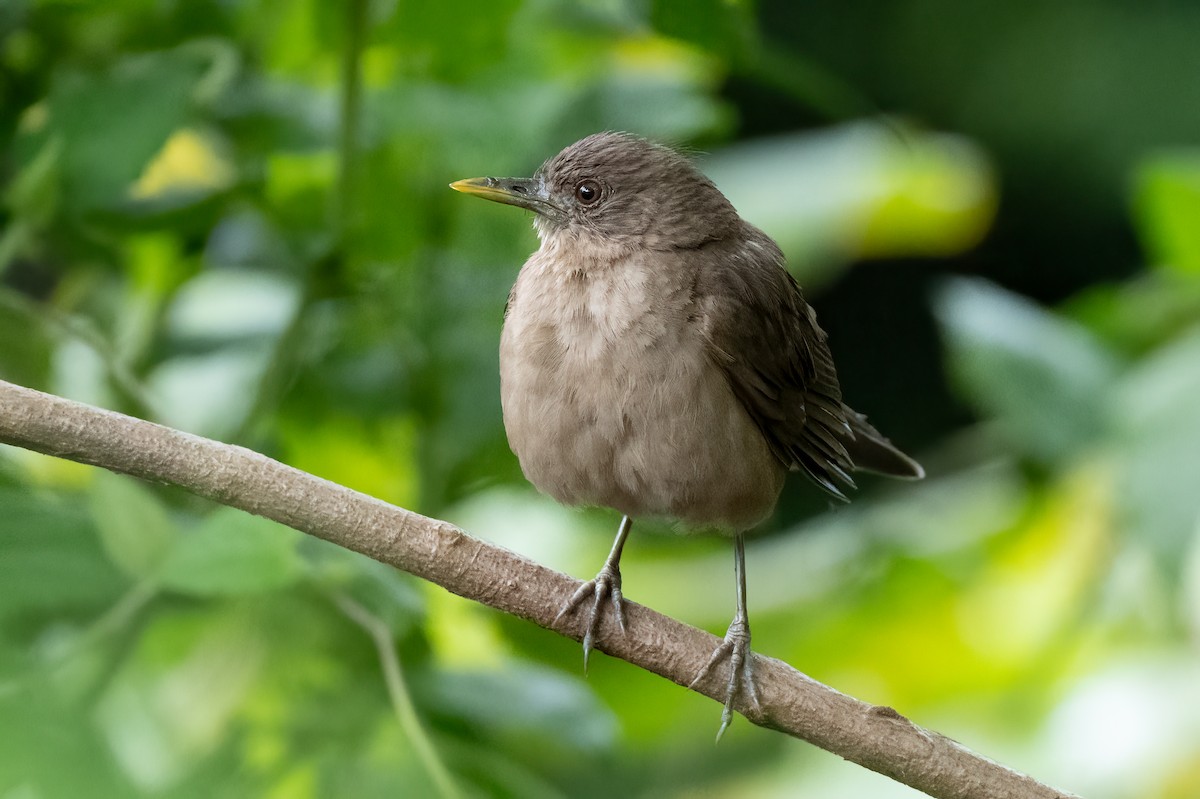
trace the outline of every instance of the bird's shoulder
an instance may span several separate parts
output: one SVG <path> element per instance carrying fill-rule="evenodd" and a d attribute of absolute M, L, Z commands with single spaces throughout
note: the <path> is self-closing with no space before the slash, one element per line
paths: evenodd
<path fill-rule="evenodd" d="M 696 323 L 712 363 L 723 373 L 735 395 L 763 434 L 776 457 L 788 468 L 806 472 L 819 486 L 838 496 L 843 496 L 838 484 L 853 485 L 848 473 L 854 466 L 842 441 L 849 429 L 836 371 L 825 333 L 796 281 L 786 269 L 784 256 L 772 238 L 747 223 L 739 235 L 714 242 L 694 256 Z"/>

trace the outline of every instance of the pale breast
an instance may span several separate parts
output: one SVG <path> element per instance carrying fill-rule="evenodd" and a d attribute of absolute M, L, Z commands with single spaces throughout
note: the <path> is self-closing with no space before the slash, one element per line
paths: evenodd
<path fill-rule="evenodd" d="M 599 268 L 571 271 L 556 268 L 555 259 L 543 248 L 526 263 L 515 285 L 501 341 L 500 363 L 503 412 L 507 435 L 527 478 L 541 490 L 564 503 L 608 506 L 631 516 L 669 516 L 697 525 L 739 530 L 752 527 L 772 511 L 782 485 L 784 471 L 721 374 L 710 363 L 694 319 L 690 276 L 675 271 L 670 278 L 632 257 Z"/>

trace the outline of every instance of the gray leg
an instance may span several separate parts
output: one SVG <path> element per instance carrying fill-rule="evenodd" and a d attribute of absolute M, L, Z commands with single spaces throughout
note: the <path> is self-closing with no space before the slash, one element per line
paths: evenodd
<path fill-rule="evenodd" d="M 595 578 L 583 584 L 567 602 L 556 616 L 556 622 L 579 605 L 591 594 L 594 599 L 583 640 L 584 656 L 584 668 L 586 672 L 605 597 L 609 598 L 619 628 L 624 632 L 625 626 L 619 562 L 632 525 L 630 517 L 624 515 L 614 543 L 605 564 Z"/>
<path fill-rule="evenodd" d="M 732 721 L 734 699 L 743 691 L 755 708 L 759 707 L 758 693 L 753 678 L 750 644 L 751 636 L 747 612 L 744 537 L 740 532 L 735 538 L 736 609 L 734 618 L 721 645 L 715 650 L 709 660 L 689 686 L 694 688 L 711 670 L 719 662 L 727 656 L 730 662 L 730 672 L 721 724 L 716 737 L 718 742 Z"/>

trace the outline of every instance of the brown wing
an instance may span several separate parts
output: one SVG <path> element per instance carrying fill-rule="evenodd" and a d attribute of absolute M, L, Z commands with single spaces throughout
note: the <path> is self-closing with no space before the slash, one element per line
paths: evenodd
<path fill-rule="evenodd" d="M 839 383 L 824 331 L 818 326 L 813 309 L 805 302 L 800 287 L 784 267 L 784 257 L 772 240 L 759 230 L 746 225 L 747 236 L 739 242 L 725 241 L 705 252 L 697 280 L 697 297 L 703 310 L 701 322 L 713 362 L 723 371 L 732 389 L 763 434 L 774 454 L 789 469 L 802 471 L 829 494 L 844 500 L 843 487 L 855 487 L 849 472 L 862 467 L 901 477 L 920 477 L 920 467 L 893 446 L 842 401 Z"/>

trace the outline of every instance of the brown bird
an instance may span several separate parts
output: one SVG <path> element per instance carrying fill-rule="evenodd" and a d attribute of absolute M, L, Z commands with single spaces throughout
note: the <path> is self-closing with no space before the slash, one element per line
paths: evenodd
<path fill-rule="evenodd" d="M 916 480 L 924 471 L 844 403 L 827 341 L 775 241 L 742 218 L 713 183 L 673 150 L 627 133 L 604 132 L 581 139 L 542 165 L 532 178 L 474 178 L 451 183 L 453 189 L 533 211 L 541 246 L 525 263 L 510 294 L 500 346 L 501 395 L 506 433 L 526 477 L 540 490 L 565 504 L 605 506 L 625 514 L 611 552 L 601 571 L 569 600 L 559 617 L 593 597 L 583 640 L 585 667 L 607 599 L 621 631 L 624 627 L 619 560 L 634 517 L 673 517 L 692 527 L 732 533 L 735 545 L 736 612 L 725 638 L 692 685 L 728 656 L 730 673 L 718 739 L 727 727 L 739 692 L 757 707 L 758 699 L 751 668 L 743 535 L 772 514 L 788 471 L 802 471 L 827 493 L 843 501 L 856 469 Z"/>

